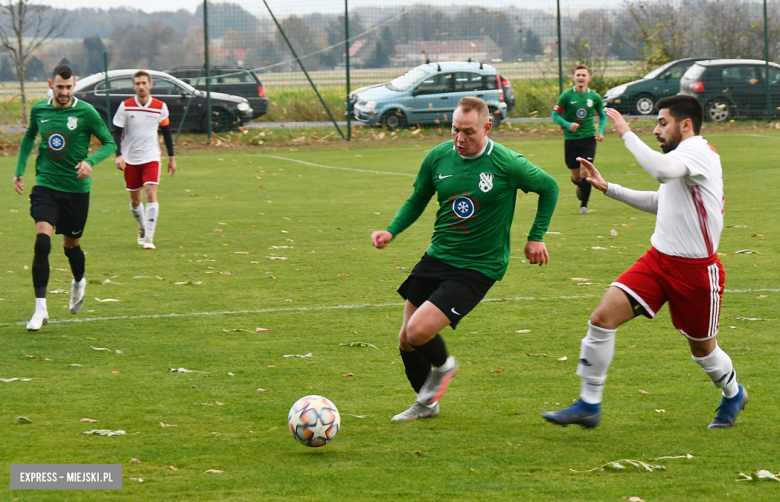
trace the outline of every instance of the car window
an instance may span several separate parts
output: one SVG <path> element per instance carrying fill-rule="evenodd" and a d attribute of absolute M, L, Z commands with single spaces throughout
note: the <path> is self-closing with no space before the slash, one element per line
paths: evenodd
<path fill-rule="evenodd" d="M 172 82 L 168 80 L 157 78 L 154 82 L 151 93 L 154 96 L 175 95 L 179 95 L 185 90 Z"/>
<path fill-rule="evenodd" d="M 721 73 L 721 78 L 723 82 L 738 82 L 754 84 L 758 82 L 759 74 L 754 66 L 739 65 L 737 66 L 727 66 L 722 68 Z"/>
<path fill-rule="evenodd" d="M 494 90 L 498 89 L 498 84 L 497 79 L 495 75 L 482 75 L 482 90 Z"/>
<path fill-rule="evenodd" d="M 452 73 L 437 73 L 424 80 L 415 90 L 415 94 L 420 95 L 441 93 L 450 92 L 454 92 L 455 88 L 455 75 Z"/>
<path fill-rule="evenodd" d="M 468 92 L 482 90 L 483 86 L 482 75 L 470 72 L 456 72 L 454 76 L 456 84 L 455 89 L 458 92 Z"/>
<path fill-rule="evenodd" d="M 133 83 L 133 78 L 129 76 L 127 77 L 109 79 L 109 93 L 113 95 L 135 95 L 135 92 L 132 87 Z M 95 86 L 95 94 L 100 95 L 105 95 L 106 93 L 104 80 Z"/>
<path fill-rule="evenodd" d="M 693 62 L 687 62 L 689 63 L 680 64 L 673 67 L 669 70 L 671 74 L 671 78 L 676 79 L 680 79 L 684 75 L 688 68 L 692 66 Z"/>
<path fill-rule="evenodd" d="M 421 79 L 428 75 L 428 72 L 421 68 L 415 68 L 400 77 L 396 78 L 387 85 L 389 89 L 397 91 L 405 91 L 409 89 Z"/>
<path fill-rule="evenodd" d="M 769 80 L 771 84 L 776 84 L 780 83 L 780 69 L 770 65 L 769 70 Z M 765 74 L 765 67 L 762 66 L 760 72 L 762 79 Z"/>
<path fill-rule="evenodd" d="M 227 84 L 250 83 L 255 83 L 253 76 L 247 72 L 240 72 L 240 70 L 236 70 L 235 72 L 232 72 L 219 77 L 219 82 Z"/>

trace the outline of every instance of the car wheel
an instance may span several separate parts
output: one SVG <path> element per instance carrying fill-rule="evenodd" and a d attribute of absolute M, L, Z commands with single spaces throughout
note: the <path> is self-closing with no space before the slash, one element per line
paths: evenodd
<path fill-rule="evenodd" d="M 731 110 L 728 102 L 724 100 L 716 99 L 708 103 L 705 109 L 705 118 L 712 121 L 719 122 L 725 121 L 731 119 Z"/>
<path fill-rule="evenodd" d="M 392 109 L 385 112 L 385 113 L 382 117 L 381 122 L 383 126 L 390 130 L 395 130 L 406 126 L 406 118 L 402 111 L 397 109 Z"/>
<path fill-rule="evenodd" d="M 655 104 L 652 96 L 648 95 L 640 95 L 636 100 L 634 106 L 634 111 L 640 115 L 646 115 L 651 114 L 654 108 Z"/>
<path fill-rule="evenodd" d="M 497 108 L 491 107 L 489 109 L 490 116 L 490 120 L 493 125 L 492 126 L 493 128 L 497 128 L 501 122 L 502 121 L 502 117 L 501 113 Z"/>

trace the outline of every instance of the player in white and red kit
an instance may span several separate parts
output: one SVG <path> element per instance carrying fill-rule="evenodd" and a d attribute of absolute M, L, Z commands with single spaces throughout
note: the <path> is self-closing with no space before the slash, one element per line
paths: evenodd
<path fill-rule="evenodd" d="M 159 205 L 157 199 L 157 187 L 160 181 L 161 165 L 161 154 L 158 138 L 158 127 L 162 134 L 166 145 L 168 156 L 168 170 L 172 176 L 176 171 L 168 108 L 165 103 L 151 96 L 152 81 L 150 75 L 144 71 L 137 71 L 133 77 L 133 88 L 137 95 L 121 103 L 113 119 L 114 129 L 114 139 L 117 144 L 116 159 L 116 167 L 125 173 L 125 188 L 130 192 L 131 202 L 131 211 L 139 226 L 138 243 L 146 249 L 155 249 L 153 239 L 159 212 Z M 145 211 L 142 202 L 141 188 L 145 189 L 147 202 Z"/>
<path fill-rule="evenodd" d="M 618 134 L 643 168 L 662 184 L 657 191 L 636 191 L 605 181 L 592 163 L 578 158 L 592 174 L 587 181 L 608 196 L 641 210 L 657 214 L 655 230 L 651 238 L 652 248 L 613 283 L 590 318 L 587 335 L 582 341 L 577 375 L 582 378 L 580 400 L 567 409 L 542 414 L 546 420 L 560 425 L 579 424 L 587 428 L 595 427 L 600 422 L 603 385 L 614 353 L 616 328 L 641 314 L 652 319 L 664 303 L 669 302 L 673 324 L 688 340 L 693 359 L 723 393 L 717 415 L 708 429 L 732 427 L 748 400 L 747 391 L 738 383 L 732 360 L 717 344 L 720 309 L 725 276 L 723 267 L 716 253 L 723 227 L 723 190 L 722 169 L 719 155 L 699 134 L 703 118 L 703 109 L 695 98 L 682 94 L 659 100 L 656 106 L 659 110 L 655 134 L 665 154 L 653 150 L 634 134 L 620 113 L 613 109 L 606 109 L 607 116 L 613 120 Z"/>

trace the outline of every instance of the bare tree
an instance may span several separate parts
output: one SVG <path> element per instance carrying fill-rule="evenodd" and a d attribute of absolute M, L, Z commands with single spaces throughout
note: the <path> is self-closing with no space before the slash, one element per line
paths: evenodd
<path fill-rule="evenodd" d="M 648 65 L 655 66 L 674 60 L 690 56 L 695 36 L 691 21 L 694 13 L 692 0 L 661 0 L 654 2 L 624 0 L 631 21 L 630 36 L 639 52 L 643 54 Z"/>
<path fill-rule="evenodd" d="M 16 74 L 20 84 L 22 107 L 22 119 L 25 124 L 28 120 L 26 95 L 24 85 L 25 77 L 25 65 L 28 60 L 38 48 L 50 39 L 60 37 L 68 28 L 70 24 L 65 22 L 66 10 L 56 11 L 47 6 L 34 4 L 29 0 L 3 0 L 0 4 L 0 45 L 9 51 L 16 70 Z"/>

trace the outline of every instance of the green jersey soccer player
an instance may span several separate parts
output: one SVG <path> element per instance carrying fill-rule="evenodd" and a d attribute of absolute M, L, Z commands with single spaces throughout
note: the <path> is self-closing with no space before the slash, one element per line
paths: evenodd
<path fill-rule="evenodd" d="M 467 97 L 461 100 L 453 115 L 452 130 L 453 140 L 436 146 L 426 156 L 414 185 L 414 192 L 400 209 L 387 229 L 372 233 L 372 245 L 383 248 L 422 214 L 432 196 L 437 195 L 438 209 L 431 243 L 424 256 L 398 291 L 405 300 L 404 318 L 399 337 L 400 350 L 407 377 L 418 396 L 416 402 L 408 410 L 395 416 L 392 420 L 409 420 L 436 416 L 439 412 L 438 400 L 444 393 L 457 368 L 454 358 L 449 356 L 439 331 L 449 325 L 454 329 L 460 320 L 479 303 L 493 284 L 504 277 L 510 256 L 510 232 L 518 190 L 539 193 L 537 212 L 524 250 L 531 264 L 547 264 L 550 258 L 542 239 L 548 228 L 558 197 L 558 186 L 554 179 L 521 155 L 493 142 L 487 136 L 491 128 L 488 106 L 479 98 Z"/>
<path fill-rule="evenodd" d="M 14 180 L 14 188 L 19 194 L 23 193 L 26 165 L 39 133 L 41 138 L 35 165 L 37 183 L 30 193 L 31 213 L 36 225 L 36 238 L 32 271 L 36 302 L 35 312 L 26 329 L 36 331 L 48 322 L 46 292 L 49 276 L 49 256 L 53 231 L 63 235 L 65 253 L 69 260 L 74 278 L 72 282 L 70 306 L 71 313 L 78 313 L 83 306 L 86 281 L 84 277 L 85 259 L 80 244 L 89 208 L 90 176 L 92 167 L 108 157 L 117 149 L 106 125 L 92 106 L 72 96 L 76 78 L 68 65 L 59 65 L 54 70 L 49 85 L 53 92 L 52 98 L 37 103 L 31 108 L 30 122 L 21 144 Z M 98 137 L 103 146 L 89 156 L 90 136 Z"/>

